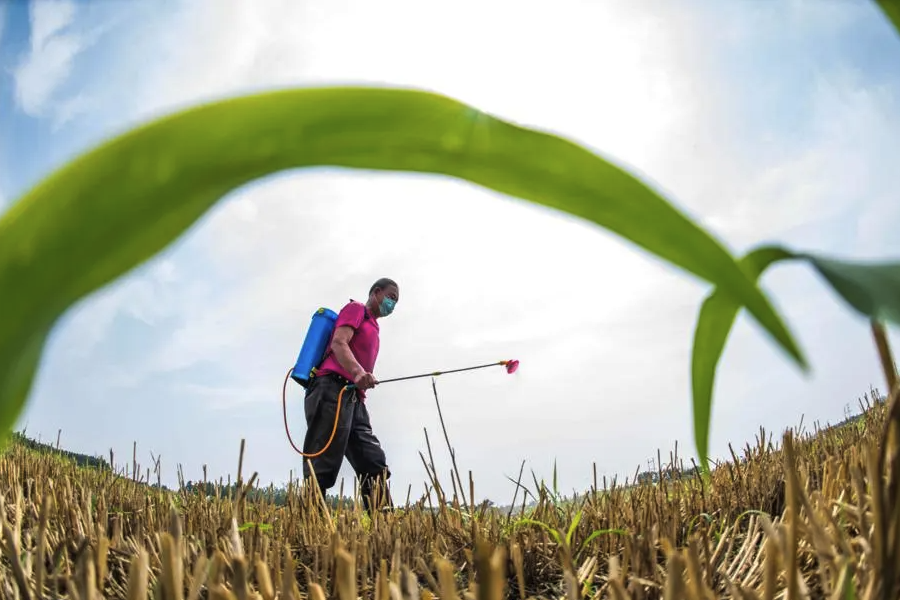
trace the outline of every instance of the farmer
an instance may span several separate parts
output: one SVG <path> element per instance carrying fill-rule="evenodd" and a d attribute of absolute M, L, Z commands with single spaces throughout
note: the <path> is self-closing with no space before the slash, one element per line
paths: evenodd
<path fill-rule="evenodd" d="M 399 298 L 399 286 L 391 279 L 381 278 L 372 285 L 365 304 L 352 300 L 339 312 L 328 350 L 306 390 L 305 401 L 305 413 L 307 429 L 302 452 L 309 454 L 319 452 L 330 439 L 334 425 L 337 400 L 342 388 L 352 382 L 356 387 L 344 391 L 341 401 L 340 417 L 331 444 L 325 452 L 316 457 L 304 460 L 304 479 L 309 479 L 311 461 L 316 480 L 322 493 L 335 485 L 344 455 L 348 459 L 358 478 L 366 512 L 372 513 L 376 492 L 384 507 L 392 506 L 386 483 L 390 476 L 385 454 L 371 427 L 368 410 L 365 404 L 366 392 L 378 383 L 373 372 L 379 349 L 379 319 L 391 314 Z"/>

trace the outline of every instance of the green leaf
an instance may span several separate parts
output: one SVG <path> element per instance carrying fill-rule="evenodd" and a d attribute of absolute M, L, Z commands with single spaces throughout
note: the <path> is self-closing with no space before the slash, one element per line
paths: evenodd
<path fill-rule="evenodd" d="M 0 322 L 0 427 L 9 430 L 23 406 L 46 337 L 58 318 L 76 302 L 155 255 L 181 235 L 224 195 L 263 176 L 294 168 L 324 166 L 439 174 L 461 179 L 592 221 L 664 260 L 715 285 L 741 304 L 801 366 L 806 367 L 800 350 L 773 307 L 718 241 L 635 177 L 571 141 L 497 119 L 450 98 L 416 90 L 350 87 L 284 90 L 229 99 L 188 109 L 132 130 L 76 158 L 43 180 L 16 202 L 0 220 L 0 288 L 3 292 L 3 318 Z"/>
<path fill-rule="evenodd" d="M 729 334 L 741 306 L 730 296 L 718 289 L 714 289 L 701 306 L 695 330 L 692 352 L 692 381 L 694 434 L 701 470 L 708 474 L 708 443 L 715 373 Z M 775 247 L 763 247 L 750 252 L 740 261 L 740 265 L 751 279 L 756 281 L 765 269 L 774 262 L 789 258 L 793 255 L 782 249 Z"/>
<path fill-rule="evenodd" d="M 702 519 L 706 521 L 707 525 L 712 524 L 712 517 L 707 513 L 700 513 L 702 514 L 695 515 L 689 522 L 687 526 L 687 532 L 691 533 L 694 526 L 697 520 Z"/>
<path fill-rule="evenodd" d="M 596 530 L 591 533 L 580 546 L 579 553 L 583 551 L 593 540 L 602 535 L 613 534 L 623 535 L 628 535 L 628 531 L 621 529 L 599 529 L 601 530 Z"/>
<path fill-rule="evenodd" d="M 794 255 L 799 259 L 803 259 L 810 263 L 841 297 L 846 302 L 860 314 L 878 321 L 899 323 L 900 319 L 900 263 L 894 262 L 870 263 L 856 263 L 815 256 L 807 253 Z"/>
<path fill-rule="evenodd" d="M 548 532 L 557 544 L 562 545 L 563 541 L 561 535 L 557 530 L 542 522 L 537 520 L 530 519 L 524 518 L 526 519 L 521 519 L 517 522 L 516 526 L 521 525 L 528 524 L 540 526 Z"/>
<path fill-rule="evenodd" d="M 751 280 L 757 281 L 771 265 L 786 260 L 803 260 L 812 266 L 844 301 L 859 314 L 878 321 L 900 322 L 900 262 L 869 263 L 851 262 L 796 252 L 778 246 L 764 246 L 753 250 L 738 262 Z M 695 442 L 702 470 L 708 474 L 708 440 L 715 373 L 729 335 L 741 306 L 720 290 L 716 289 L 703 301 L 696 325 L 692 353 L 692 393 Z"/>
<path fill-rule="evenodd" d="M 838 581 L 843 583 L 841 590 L 841 596 L 842 600 L 857 600 L 858 596 L 856 586 L 853 563 L 845 558 Z"/>
<path fill-rule="evenodd" d="M 898 33 L 900 33 L 900 3 L 896 0 L 876 0 L 879 7 L 885 15 L 889 22 Z"/>
<path fill-rule="evenodd" d="M 569 527 L 566 537 L 566 542 L 567 546 L 571 546 L 572 538 L 583 515 L 583 513 L 580 509 L 575 515 Z"/>

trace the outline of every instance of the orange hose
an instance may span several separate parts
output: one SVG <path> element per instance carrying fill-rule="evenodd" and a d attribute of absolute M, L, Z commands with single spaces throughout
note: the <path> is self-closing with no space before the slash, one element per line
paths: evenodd
<path fill-rule="evenodd" d="M 350 387 L 344 385 L 339 393 L 337 400 L 336 413 L 335 419 L 332 431 L 330 436 L 324 447 L 319 452 L 307 454 L 301 451 L 294 443 L 291 437 L 287 420 L 286 405 L 286 391 L 287 385 L 292 369 L 289 369 L 284 381 L 283 390 L 283 410 L 285 430 L 289 441 L 294 450 L 302 456 L 309 458 L 313 458 L 321 455 L 329 448 L 335 436 L 338 425 L 340 414 L 342 398 L 344 391 Z"/>

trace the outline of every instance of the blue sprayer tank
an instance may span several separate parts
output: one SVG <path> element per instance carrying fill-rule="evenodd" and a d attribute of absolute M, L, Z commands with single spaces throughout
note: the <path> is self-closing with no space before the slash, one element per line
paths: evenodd
<path fill-rule="evenodd" d="M 291 374 L 292 378 L 303 387 L 306 388 L 314 371 L 320 364 L 323 359 L 338 316 L 335 312 L 327 308 L 321 307 L 313 314 L 309 328 Z"/>

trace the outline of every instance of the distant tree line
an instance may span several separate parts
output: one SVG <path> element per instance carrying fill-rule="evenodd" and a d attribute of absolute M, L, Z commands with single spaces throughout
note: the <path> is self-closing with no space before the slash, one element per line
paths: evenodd
<path fill-rule="evenodd" d="M 105 458 L 97 456 L 92 456 L 60 449 L 45 443 L 38 442 L 25 436 L 23 432 L 13 432 L 11 437 L 13 442 L 31 450 L 37 451 L 46 454 L 59 456 L 73 461 L 79 466 L 96 468 L 102 470 L 111 470 L 109 463 Z"/>
<path fill-rule="evenodd" d="M 187 481 L 183 487 L 183 491 L 190 493 L 201 493 L 206 497 L 222 499 L 231 498 L 236 496 L 237 487 L 234 483 L 228 484 L 219 484 L 210 481 L 204 482 Z M 272 486 L 264 488 L 254 488 L 246 492 L 246 499 L 252 501 L 271 501 L 277 506 L 283 506 L 287 504 L 288 488 Z M 326 494 L 326 502 L 332 509 L 337 508 L 342 499 L 336 495 Z M 354 498 L 343 496 L 343 502 L 344 506 L 352 505 Z"/>

